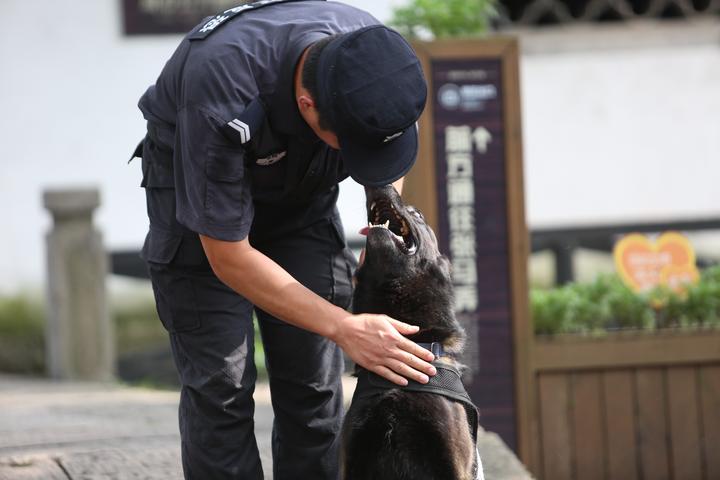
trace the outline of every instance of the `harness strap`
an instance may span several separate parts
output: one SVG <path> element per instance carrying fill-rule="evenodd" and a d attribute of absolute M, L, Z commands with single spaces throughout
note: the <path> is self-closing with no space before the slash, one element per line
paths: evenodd
<path fill-rule="evenodd" d="M 422 384 L 409 378 L 407 386 L 400 386 L 359 366 L 356 373 L 358 380 L 352 402 L 365 400 L 382 395 L 390 390 L 397 389 L 413 392 L 428 393 L 442 396 L 451 400 L 462 404 L 465 410 L 473 440 L 477 445 L 477 434 L 479 414 L 477 409 L 473 403 L 464 387 L 459 370 L 452 365 L 442 362 L 432 362 L 437 371 L 437 375 L 430 377 L 428 384 Z"/>

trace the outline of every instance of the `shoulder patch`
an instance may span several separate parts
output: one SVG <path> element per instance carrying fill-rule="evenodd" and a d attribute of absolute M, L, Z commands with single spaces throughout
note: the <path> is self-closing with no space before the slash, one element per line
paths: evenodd
<path fill-rule="evenodd" d="M 261 8 L 265 6 L 276 4 L 303 1 L 305 0 L 257 0 L 255 1 L 247 1 L 235 7 L 226 10 L 218 14 L 211 18 L 203 24 L 199 26 L 197 30 L 189 35 L 189 40 L 200 40 L 204 39 L 228 21 L 237 16 L 247 11 Z"/>

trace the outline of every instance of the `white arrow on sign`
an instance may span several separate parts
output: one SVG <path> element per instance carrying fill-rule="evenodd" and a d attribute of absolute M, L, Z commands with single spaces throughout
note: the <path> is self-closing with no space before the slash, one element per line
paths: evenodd
<path fill-rule="evenodd" d="M 479 127 L 474 130 L 473 134 L 473 138 L 476 146 L 477 151 L 480 153 L 486 153 L 488 145 L 492 140 L 492 136 L 490 132 L 484 127 Z"/>

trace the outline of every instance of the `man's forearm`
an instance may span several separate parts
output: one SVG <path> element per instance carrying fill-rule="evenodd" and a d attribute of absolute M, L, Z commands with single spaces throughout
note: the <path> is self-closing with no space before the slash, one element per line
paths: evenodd
<path fill-rule="evenodd" d="M 201 237 L 206 251 L 209 252 L 210 261 L 217 276 L 226 284 L 256 305 L 274 316 L 296 326 L 313 332 L 334 340 L 340 320 L 349 314 L 344 310 L 328 302 L 301 284 L 280 266 L 262 253 L 251 247 L 248 242 L 226 243 L 221 250 L 207 246 L 209 239 Z"/>
<path fill-rule="evenodd" d="M 370 314 L 353 315 L 323 299 L 302 285 L 280 266 L 250 245 L 248 239 L 236 242 L 221 241 L 200 235 L 202 244 L 215 274 L 228 286 L 270 314 L 300 328 L 316 333 L 336 342 L 355 362 L 399 385 L 406 385 L 408 377 L 425 384 L 428 380 L 427 376 L 436 374 L 434 367 L 428 363 L 434 358 L 431 353 L 403 336 L 417 333 L 418 327 L 403 323 L 384 315 Z"/>

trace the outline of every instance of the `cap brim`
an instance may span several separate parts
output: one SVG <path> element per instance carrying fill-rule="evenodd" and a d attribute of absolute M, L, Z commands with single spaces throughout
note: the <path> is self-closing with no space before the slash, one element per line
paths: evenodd
<path fill-rule="evenodd" d="M 378 147 L 369 146 L 358 143 L 354 143 L 350 140 L 341 136 L 338 137 L 342 157 L 347 171 L 354 180 L 364 186 L 382 186 L 390 184 L 407 174 L 415 162 L 418 150 L 418 132 L 416 126 L 412 125 L 405 130 L 403 134 L 389 142 Z"/>

